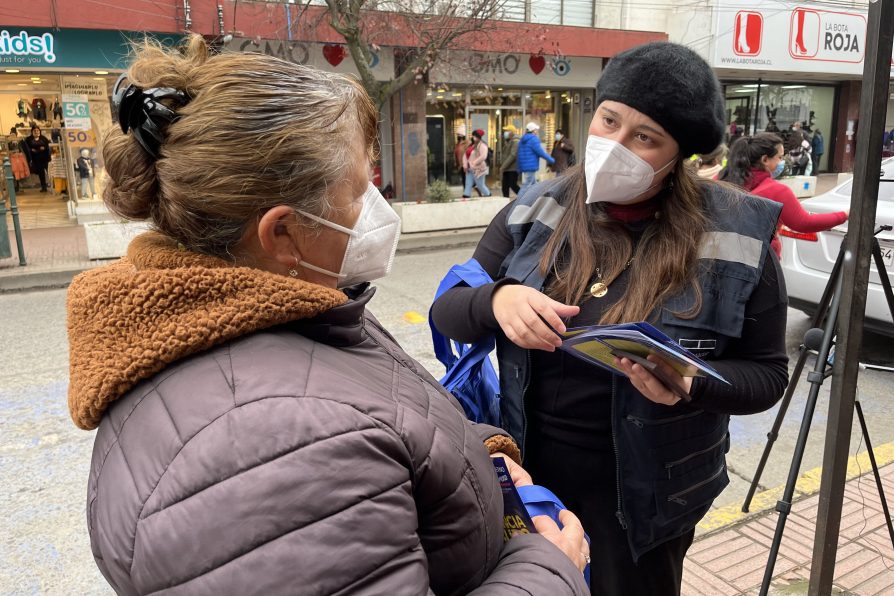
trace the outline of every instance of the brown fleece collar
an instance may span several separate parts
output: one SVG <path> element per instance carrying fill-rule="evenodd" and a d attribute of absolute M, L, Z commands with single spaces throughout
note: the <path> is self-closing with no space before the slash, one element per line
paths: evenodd
<path fill-rule="evenodd" d="M 313 317 L 348 301 L 347 295 L 339 291 L 254 268 L 235 266 L 223 260 L 183 250 L 172 239 L 151 231 L 134 239 L 128 248 L 127 256 L 110 265 L 80 274 L 72 281 L 67 298 L 70 362 L 69 409 L 75 425 L 88 430 L 96 428 L 106 408 L 139 382 L 150 377 L 176 361 L 251 332 L 292 321 Z"/>

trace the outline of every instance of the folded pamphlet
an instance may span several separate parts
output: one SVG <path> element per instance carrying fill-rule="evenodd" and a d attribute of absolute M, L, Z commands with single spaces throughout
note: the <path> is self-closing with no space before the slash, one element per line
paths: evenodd
<path fill-rule="evenodd" d="M 684 377 L 707 376 L 728 384 L 730 383 L 707 363 L 700 359 L 649 323 L 638 322 L 613 325 L 596 325 L 569 329 L 564 333 L 559 333 L 563 340 L 562 349 L 575 356 L 604 368 L 615 374 L 626 376 L 625 372 L 614 365 L 614 358 L 627 358 L 644 366 L 680 397 L 688 400 L 689 396 L 650 361 L 645 359 L 650 355 L 658 356 L 680 375 Z"/>
<path fill-rule="evenodd" d="M 529 514 L 512 480 L 506 463 L 502 457 L 496 457 L 491 459 L 495 468 L 502 493 L 504 506 L 504 542 L 508 542 L 514 535 L 537 533 Z"/>

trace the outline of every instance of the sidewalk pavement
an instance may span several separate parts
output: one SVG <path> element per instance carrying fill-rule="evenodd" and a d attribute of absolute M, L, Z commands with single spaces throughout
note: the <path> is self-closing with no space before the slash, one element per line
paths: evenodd
<path fill-rule="evenodd" d="M 894 594 L 894 549 L 885 521 L 876 485 L 865 453 L 851 460 L 849 468 L 861 471 L 847 482 L 845 490 L 833 593 L 863 596 Z M 774 509 L 752 515 L 741 522 L 698 537 L 689 551 L 684 568 L 682 596 L 723 596 L 758 594 L 778 518 Z M 775 568 L 770 595 L 807 594 L 819 498 L 818 492 L 795 501 L 788 517 Z M 887 501 L 894 495 L 894 463 L 881 466 L 880 471 Z M 801 475 L 806 482 L 817 486 L 818 472 Z"/>
<path fill-rule="evenodd" d="M 14 232 L 9 231 L 9 239 L 12 251 L 11 258 L 0 259 L 0 292 L 52 287 L 64 287 L 77 273 L 108 262 L 99 260 L 92 261 L 87 258 L 87 249 L 83 226 L 67 226 L 65 227 L 25 229 L 22 233 L 26 265 L 20 267 Z"/>

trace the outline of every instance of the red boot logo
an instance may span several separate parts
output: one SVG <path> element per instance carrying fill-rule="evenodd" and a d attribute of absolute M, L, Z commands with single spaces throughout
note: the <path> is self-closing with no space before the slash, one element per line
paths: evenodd
<path fill-rule="evenodd" d="M 733 32 L 733 49 L 736 54 L 742 56 L 755 56 L 760 54 L 762 44 L 763 22 L 763 17 L 761 13 L 749 11 L 741 11 L 737 13 L 735 20 L 735 29 Z"/>
<path fill-rule="evenodd" d="M 792 13 L 789 46 L 790 55 L 797 59 L 811 58 L 816 56 L 819 49 L 820 21 L 820 15 L 815 11 L 798 7 Z"/>

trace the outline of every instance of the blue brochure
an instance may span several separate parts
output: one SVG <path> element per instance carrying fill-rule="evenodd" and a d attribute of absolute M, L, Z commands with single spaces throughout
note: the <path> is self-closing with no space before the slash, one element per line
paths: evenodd
<path fill-rule="evenodd" d="M 504 506 L 504 542 L 508 542 L 514 535 L 536 533 L 533 522 L 512 480 L 506 464 L 502 457 L 491 458 L 501 487 Z"/>
<path fill-rule="evenodd" d="M 663 382 L 672 389 L 677 390 L 660 374 L 662 369 L 655 369 L 655 364 L 645 359 L 650 355 L 658 356 L 682 377 L 707 376 L 728 384 L 730 383 L 706 362 L 697 357 L 662 332 L 646 322 L 612 325 L 598 325 L 568 329 L 565 333 L 558 334 L 563 338 L 562 349 L 580 358 L 609 370 L 616 374 L 625 375 L 624 371 L 614 366 L 614 358 L 625 357 L 648 368 Z"/>

